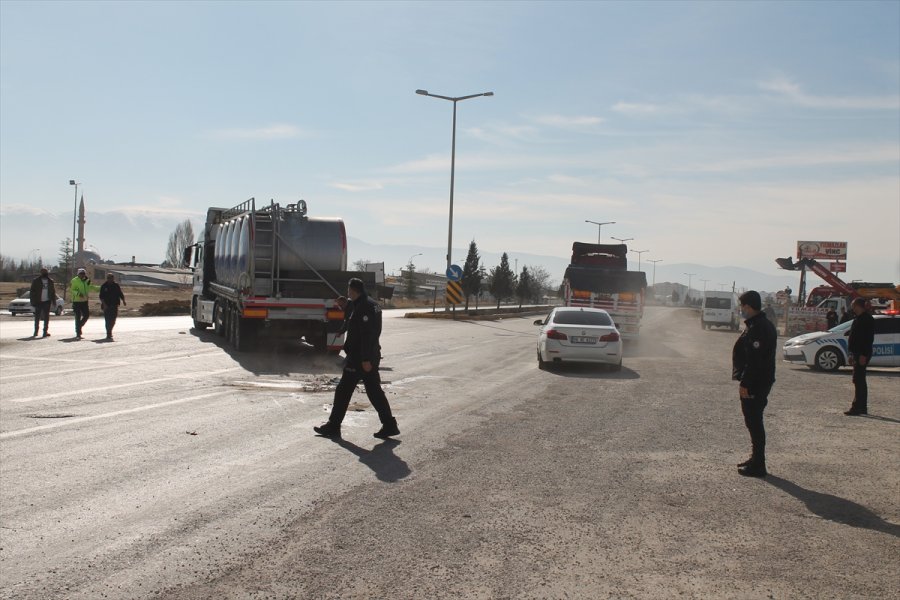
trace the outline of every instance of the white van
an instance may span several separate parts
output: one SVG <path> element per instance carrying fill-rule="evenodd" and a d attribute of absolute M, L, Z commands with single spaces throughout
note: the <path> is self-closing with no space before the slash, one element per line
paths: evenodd
<path fill-rule="evenodd" d="M 701 312 L 701 322 L 702 328 L 707 329 L 713 327 L 730 327 L 734 332 L 738 330 L 740 323 L 740 308 L 737 296 L 734 292 L 716 291 L 706 291 L 704 297 Z"/>

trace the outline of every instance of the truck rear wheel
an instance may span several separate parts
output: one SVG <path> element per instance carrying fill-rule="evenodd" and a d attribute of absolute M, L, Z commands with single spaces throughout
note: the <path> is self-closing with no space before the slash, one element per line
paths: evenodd
<path fill-rule="evenodd" d="M 319 332 L 311 334 L 307 334 L 305 337 L 307 342 L 318 352 L 325 352 L 327 349 L 327 332 L 324 328 Z"/>

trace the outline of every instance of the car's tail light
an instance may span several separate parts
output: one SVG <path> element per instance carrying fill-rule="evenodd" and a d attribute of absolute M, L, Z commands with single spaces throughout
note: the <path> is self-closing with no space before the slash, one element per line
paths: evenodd
<path fill-rule="evenodd" d="M 620 336 L 618 332 L 612 332 L 608 334 L 600 337 L 599 336 L 599 341 L 606 342 L 614 342 L 619 340 Z"/>
<path fill-rule="evenodd" d="M 564 340 L 568 339 L 566 334 L 556 330 L 550 329 L 546 333 L 548 339 L 560 340 Z"/>

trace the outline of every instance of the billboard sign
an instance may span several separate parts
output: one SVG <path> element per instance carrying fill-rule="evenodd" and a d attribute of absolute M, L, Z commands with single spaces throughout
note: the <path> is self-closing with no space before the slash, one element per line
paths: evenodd
<path fill-rule="evenodd" d="M 817 260 L 826 259 L 845 261 L 847 260 L 847 242 L 821 241 L 797 241 L 797 259 L 809 258 Z"/>
<path fill-rule="evenodd" d="M 833 273 L 846 273 L 846 263 L 840 262 L 830 262 L 829 265 L 828 270 Z"/>

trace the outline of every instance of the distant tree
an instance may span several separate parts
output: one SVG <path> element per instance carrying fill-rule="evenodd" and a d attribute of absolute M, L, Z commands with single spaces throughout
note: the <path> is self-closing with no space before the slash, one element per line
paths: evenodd
<path fill-rule="evenodd" d="M 372 262 L 368 259 L 360 259 L 353 262 L 354 271 L 358 271 L 362 272 L 366 271 L 366 265 Z"/>
<path fill-rule="evenodd" d="M 523 266 L 522 271 L 519 276 L 515 291 L 515 294 L 519 302 L 519 308 L 521 308 L 524 302 L 531 299 L 534 293 L 533 288 L 533 282 L 527 266 Z"/>
<path fill-rule="evenodd" d="M 416 283 L 415 278 L 416 268 L 411 259 L 406 266 L 406 274 L 403 279 L 404 283 L 405 293 L 408 298 L 414 298 L 416 293 Z"/>
<path fill-rule="evenodd" d="M 65 298 L 67 288 L 72 277 L 74 277 L 73 244 L 72 238 L 66 238 L 60 242 L 58 258 L 59 262 L 58 270 L 64 274 L 64 278 L 61 282 L 57 282 L 61 285 L 63 292 L 63 297 Z"/>
<path fill-rule="evenodd" d="M 473 239 L 470 243 L 466 260 L 463 267 L 461 282 L 460 281 L 465 298 L 465 310 L 468 311 L 469 307 L 469 301 L 471 296 L 480 294 L 483 276 L 483 271 L 479 268 L 480 258 L 476 243 Z"/>
<path fill-rule="evenodd" d="M 510 298 L 514 295 L 516 278 L 509 266 L 508 254 L 504 252 L 501 257 L 501 263 L 490 271 L 490 291 L 497 301 L 497 308 L 499 309 L 501 302 Z"/>
<path fill-rule="evenodd" d="M 7 256 L 0 255 L 0 281 L 9 282 L 16 281 L 16 272 L 17 268 L 15 259 Z"/>
<path fill-rule="evenodd" d="M 172 266 L 180 267 L 182 264 L 184 250 L 194 243 L 194 234 L 190 220 L 187 219 L 178 225 L 169 237 L 165 258 L 165 262 Z"/>
<path fill-rule="evenodd" d="M 550 274 L 543 266 L 537 265 L 531 265 L 529 273 L 532 284 L 532 297 L 534 301 L 539 303 L 545 294 L 549 294 L 556 290 L 550 281 Z"/>

